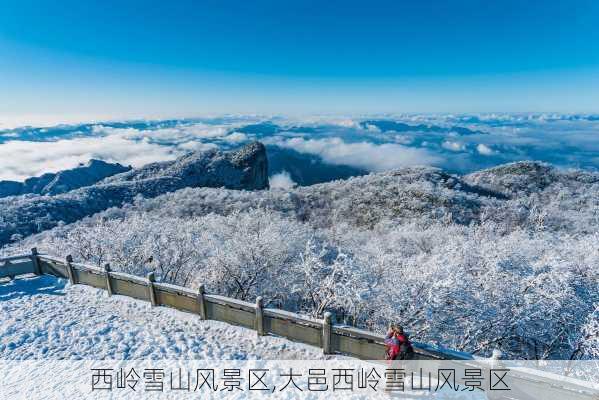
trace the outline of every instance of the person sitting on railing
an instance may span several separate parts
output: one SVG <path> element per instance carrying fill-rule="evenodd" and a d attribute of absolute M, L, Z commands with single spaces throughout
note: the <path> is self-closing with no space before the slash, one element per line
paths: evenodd
<path fill-rule="evenodd" d="M 391 324 L 385 338 L 386 351 L 385 360 L 404 360 L 411 359 L 413 352 L 413 348 L 408 337 L 404 332 L 402 327 L 398 324 Z"/>

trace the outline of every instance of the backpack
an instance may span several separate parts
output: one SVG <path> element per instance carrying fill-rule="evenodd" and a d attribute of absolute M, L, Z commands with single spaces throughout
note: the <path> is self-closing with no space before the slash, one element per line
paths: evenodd
<path fill-rule="evenodd" d="M 399 341 L 399 345 L 397 351 L 397 353 L 393 359 L 408 360 L 412 358 L 414 351 L 410 341 L 406 334 L 396 336 L 398 341 Z"/>
<path fill-rule="evenodd" d="M 385 360 L 396 360 L 398 356 L 400 353 L 400 346 L 398 345 L 387 345 L 386 347 L 385 356 Z"/>
<path fill-rule="evenodd" d="M 393 336 L 385 341 L 386 346 L 385 359 L 388 360 L 397 360 L 401 352 L 401 346 L 406 342 L 403 340 L 403 336 L 399 337 L 393 334 Z"/>
<path fill-rule="evenodd" d="M 385 341 L 386 345 L 385 360 L 408 360 L 412 358 L 414 352 L 411 344 L 406 334 L 400 335 L 394 335 L 391 339 Z"/>
<path fill-rule="evenodd" d="M 413 348 L 410 342 L 408 341 L 407 341 L 400 345 L 399 353 L 397 357 L 397 359 L 404 360 L 411 360 L 414 352 Z"/>

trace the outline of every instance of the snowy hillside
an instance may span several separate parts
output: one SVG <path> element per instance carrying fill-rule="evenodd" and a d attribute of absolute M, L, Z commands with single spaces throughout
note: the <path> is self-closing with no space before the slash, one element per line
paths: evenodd
<path fill-rule="evenodd" d="M 92 185 L 110 176 L 127 171 L 132 168 L 123 166 L 117 163 L 108 163 L 104 161 L 92 159 L 84 165 L 54 173 L 47 173 L 37 177 L 32 177 L 27 179 L 23 182 L 9 181 L 0 181 L 0 198 L 10 196 L 29 194 L 53 195 L 66 192 L 86 186 Z"/>
<path fill-rule="evenodd" d="M 13 240 L 54 227 L 59 224 L 74 222 L 80 219 L 111 207 L 118 207 L 131 202 L 138 196 L 150 198 L 186 187 L 196 187 L 200 186 L 255 190 L 268 188 L 267 165 L 265 147 L 259 143 L 251 143 L 234 152 L 202 151 L 189 153 L 173 161 L 149 164 L 141 168 L 115 175 L 93 185 L 54 196 L 23 196 L 0 199 L 0 247 Z"/>
<path fill-rule="evenodd" d="M 599 174 L 577 170 L 565 171 L 542 163 L 520 162 L 460 177 L 432 168 L 408 168 L 290 190 L 243 191 L 209 188 L 188 188 L 151 199 L 137 198 L 133 205 L 111 209 L 73 224 L 61 226 L 5 248 L 5 252 L 20 252 L 33 247 L 63 257 L 70 253 L 77 260 L 100 265 L 109 261 L 113 268 L 142 276 L 152 270 L 161 281 L 195 288 L 202 282 L 209 292 L 251 301 L 260 294 L 273 306 L 321 317 L 324 311 L 333 311 L 340 322 L 382 332 L 390 322 L 400 322 L 417 341 L 487 356 L 497 347 L 509 358 L 599 358 L 599 289 Z"/>
<path fill-rule="evenodd" d="M 82 285 L 71 286 L 67 281 L 48 276 L 30 278 L 24 278 L 0 285 L 0 359 L 9 360 L 42 359 L 162 359 L 242 360 L 253 359 L 319 359 L 323 357 L 321 349 L 273 337 L 258 338 L 255 331 L 215 321 L 201 321 L 198 316 L 162 307 L 152 308 L 149 303 L 121 296 L 108 297 L 105 291 Z"/>

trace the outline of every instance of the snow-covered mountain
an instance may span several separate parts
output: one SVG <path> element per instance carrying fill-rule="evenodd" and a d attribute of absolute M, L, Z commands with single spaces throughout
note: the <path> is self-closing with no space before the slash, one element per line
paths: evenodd
<path fill-rule="evenodd" d="M 0 215 L 0 246 L 12 240 L 51 228 L 61 223 L 70 223 L 111 207 L 119 207 L 132 202 L 135 197 L 140 196 L 150 198 L 186 187 L 223 187 L 231 189 L 258 190 L 268 188 L 267 162 L 265 148 L 261 143 L 256 142 L 247 145 L 236 151 L 222 152 L 215 150 L 190 153 L 175 160 L 150 164 L 140 168 L 117 174 L 95 184 L 65 193 L 56 195 L 9 197 L 0 200 L 2 211 Z M 65 176 L 59 172 L 58 177 Z M 73 172 L 67 171 L 67 176 Z"/>
<path fill-rule="evenodd" d="M 0 181 L 0 198 L 4 197 L 28 194 L 54 195 L 66 192 L 83 187 L 92 185 L 100 181 L 105 178 L 130 170 L 132 167 L 125 167 L 118 163 L 110 163 L 100 160 L 93 159 L 84 165 L 54 173 L 47 173 L 37 177 L 32 177 L 27 179 L 23 182 L 11 181 Z"/>
<path fill-rule="evenodd" d="M 4 248 L 1 252 L 21 252 L 34 246 L 58 256 L 73 255 L 77 260 L 98 265 L 108 262 L 116 269 L 141 276 L 153 270 L 160 281 L 193 287 L 203 283 L 210 292 L 251 301 L 260 294 L 273 306 L 321 317 L 325 309 L 334 312 L 338 321 L 368 329 L 383 330 L 389 322 L 401 322 L 416 340 L 486 356 L 497 347 L 509 358 L 593 358 L 598 356 L 599 266 L 599 174 L 581 170 L 566 170 L 538 162 L 516 162 L 465 175 L 454 175 L 433 167 L 410 167 L 292 189 L 238 190 L 216 187 L 186 187 L 197 182 L 214 182 L 203 176 L 203 170 L 215 174 L 222 158 L 240 166 L 234 187 L 266 188 L 267 182 L 263 147 L 255 145 L 239 153 L 203 153 L 163 164 L 155 164 L 112 177 L 96 185 L 63 194 L 16 201 L 0 200 L 11 213 L 2 212 L 4 230 L 55 227 Z M 75 223 L 63 225 L 56 222 L 68 218 Z M 115 196 L 123 202 L 110 203 L 110 196 Z"/>
<path fill-rule="evenodd" d="M 176 217 L 199 216 L 211 213 L 225 214 L 257 208 L 267 208 L 298 220 L 322 227 L 337 225 L 349 225 L 356 228 L 371 228 L 386 220 L 403 224 L 415 222 L 422 223 L 448 222 L 466 226 L 490 220 L 501 221 L 524 227 L 531 222 L 528 214 L 543 207 L 556 206 L 556 196 L 560 195 L 559 202 L 562 212 L 548 212 L 544 222 L 558 227 L 567 219 L 572 229 L 589 231 L 597 227 L 591 222 L 598 202 L 594 196 L 599 193 L 599 173 L 577 170 L 562 170 L 544 163 L 523 161 L 461 176 L 450 174 L 440 169 L 431 167 L 410 167 L 287 190 L 273 190 L 266 192 L 233 191 L 208 188 L 186 189 L 162 195 L 153 199 L 140 199 L 125 210 L 114 210 L 100 215 L 121 215 L 132 212 L 149 212 L 162 217 Z"/>
<path fill-rule="evenodd" d="M 502 165 L 466 175 L 464 180 L 473 185 L 503 194 L 511 198 L 529 196 L 534 193 L 539 193 L 552 186 L 559 185 L 575 190 L 599 183 L 599 174 L 575 169 L 563 170 L 558 169 L 546 163 L 532 162 L 517 162 Z"/>

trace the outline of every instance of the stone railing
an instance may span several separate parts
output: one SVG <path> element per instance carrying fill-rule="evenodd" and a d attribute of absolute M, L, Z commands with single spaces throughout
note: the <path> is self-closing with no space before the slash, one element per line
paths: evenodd
<path fill-rule="evenodd" d="M 149 302 L 154 306 L 165 306 L 196 314 L 202 319 L 220 321 L 255 330 L 261 336 L 272 334 L 295 341 L 322 348 L 325 354 L 341 354 L 365 360 L 382 360 L 385 351 L 383 335 L 359 329 L 333 324 L 329 313 L 321 320 L 283 310 L 263 307 L 262 298 L 258 297 L 255 303 L 251 303 L 218 295 L 206 293 L 203 286 L 196 290 L 155 281 L 154 274 L 150 273 L 144 278 L 124 273 L 112 271 L 108 263 L 102 268 L 73 262 L 72 257 L 68 256 L 63 259 L 39 253 L 33 248 L 30 254 L 0 258 L 0 278 L 13 278 L 19 275 L 32 274 L 47 274 L 66 279 L 73 284 L 83 284 L 106 290 L 109 295 L 122 295 Z M 529 368 L 515 368 L 511 378 L 524 382 L 526 387 L 533 387 L 536 394 L 547 392 L 555 395 L 563 392 L 563 399 L 599 399 L 599 391 L 590 383 L 534 370 Z M 416 360 L 453 360 L 462 362 L 475 361 L 472 357 L 464 353 L 442 350 L 416 343 L 414 347 Z"/>
<path fill-rule="evenodd" d="M 167 306 L 183 311 L 198 314 L 200 318 L 220 321 L 256 330 L 258 335 L 274 334 L 288 339 L 322 348 L 325 354 L 341 353 L 361 359 L 375 360 L 384 358 L 385 351 L 383 335 L 351 327 L 333 324 L 330 312 L 326 313 L 323 320 L 283 310 L 263 307 L 262 297 L 257 298 L 255 304 L 218 295 L 206 293 L 203 286 L 196 290 L 156 281 L 152 272 L 144 278 L 129 274 L 113 271 L 107 263 L 103 268 L 73 262 L 72 257 L 59 258 L 39 253 L 33 248 L 31 254 L 14 256 L 0 259 L 0 278 L 11 277 L 26 274 L 48 274 L 67 279 L 74 284 L 83 284 L 106 290 L 111 295 L 122 295 L 150 302 L 155 306 Z M 466 353 L 447 352 L 420 344 L 415 344 L 416 359 L 470 359 Z"/>

